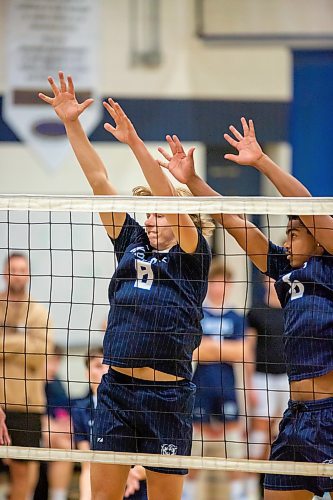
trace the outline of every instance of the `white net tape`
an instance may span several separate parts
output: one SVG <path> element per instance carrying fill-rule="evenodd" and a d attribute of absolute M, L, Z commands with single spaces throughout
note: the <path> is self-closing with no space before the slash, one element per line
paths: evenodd
<path fill-rule="evenodd" d="M 333 214 L 333 198 L 318 197 L 314 198 L 293 197 L 289 198 L 265 197 L 160 197 L 108 196 L 52 196 L 30 195 L 0 195 L 0 210 L 39 211 L 54 211 L 61 212 L 65 211 L 84 212 L 131 212 L 144 213 L 149 212 L 172 213 L 199 213 L 203 214 L 222 213 L 261 214 L 299 214 L 308 215 Z"/>
<path fill-rule="evenodd" d="M 139 465 L 153 467 L 164 467 L 231 471 L 235 471 L 253 473 L 262 473 L 285 474 L 287 470 L 288 475 L 317 476 L 325 476 L 329 477 L 333 475 L 333 464 L 325 463 L 320 464 L 288 461 L 278 462 L 273 462 L 266 460 L 232 459 L 210 457 L 188 456 L 144 454 L 140 453 L 110 452 L 50 449 L 42 448 L 25 448 L 14 446 L 4 446 L 0 448 L 0 458 L 6 458 L 45 461 L 69 461 L 81 463 L 86 462 L 105 463 L 123 465 Z"/>

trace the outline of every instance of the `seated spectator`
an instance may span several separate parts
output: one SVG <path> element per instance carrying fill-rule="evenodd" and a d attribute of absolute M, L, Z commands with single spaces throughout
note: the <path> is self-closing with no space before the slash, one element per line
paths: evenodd
<path fill-rule="evenodd" d="M 71 430 L 70 405 L 69 400 L 64 384 L 59 377 L 59 372 L 63 351 L 60 347 L 55 346 L 53 355 L 48 357 L 47 368 L 47 380 L 45 386 L 45 390 L 47 402 L 47 411 L 42 420 L 43 440 L 43 446 L 46 447 L 62 449 L 71 449 L 72 445 Z M 49 500 L 67 500 L 70 483 L 72 478 L 73 468 L 73 462 L 49 462 L 47 466 L 47 476 L 49 496 Z"/>
<path fill-rule="evenodd" d="M 86 397 L 76 401 L 72 411 L 72 417 L 74 429 L 74 439 L 76 447 L 80 450 L 90 450 L 93 431 L 94 418 L 94 414 L 97 404 L 97 390 L 102 377 L 108 371 L 108 366 L 103 364 L 103 351 L 100 347 L 99 349 L 91 349 L 86 359 L 87 378 L 89 381 L 90 392 Z M 129 498 L 132 500 L 147 500 L 144 468 L 140 466 L 136 466 L 129 471 L 125 494 L 125 498 Z M 80 500 L 91 500 L 90 469 L 90 462 L 84 462 L 81 464 L 80 487 Z"/>

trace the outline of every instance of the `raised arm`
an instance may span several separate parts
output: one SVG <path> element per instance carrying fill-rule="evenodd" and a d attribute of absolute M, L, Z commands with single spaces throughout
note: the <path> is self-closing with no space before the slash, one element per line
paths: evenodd
<path fill-rule="evenodd" d="M 79 120 L 80 114 L 92 104 L 93 99 L 88 99 L 80 104 L 76 100 L 74 85 L 71 76 L 68 77 L 66 82 L 63 72 L 59 72 L 59 88 L 55 83 L 52 77 L 47 78 L 55 97 L 50 97 L 40 93 L 39 96 L 42 100 L 51 105 L 65 127 L 67 135 L 73 150 L 84 174 L 88 181 L 95 195 L 111 195 L 118 194 L 109 180 L 106 168 L 101 159 L 92 146 Z M 101 219 L 109 235 L 113 238 L 117 238 L 120 232 L 126 216 L 124 213 L 100 213 Z"/>
<path fill-rule="evenodd" d="M 121 142 L 127 144 L 132 150 L 139 163 L 143 173 L 150 187 L 153 194 L 157 196 L 176 196 L 176 190 L 168 178 L 164 173 L 157 160 L 154 159 L 137 133 L 133 125 L 120 106 L 110 98 L 108 102 L 104 102 L 105 107 L 115 122 L 115 127 L 108 123 L 104 125 L 105 129 L 116 137 Z M 182 249 L 186 252 L 191 253 L 195 252 L 198 242 L 198 235 L 197 230 L 190 216 L 186 214 L 164 214 L 172 229 L 175 237 Z"/>
<path fill-rule="evenodd" d="M 232 154 L 225 155 L 225 158 L 241 165 L 249 165 L 254 167 L 268 178 L 275 186 L 282 196 L 289 197 L 310 197 L 311 195 L 307 189 L 300 181 L 290 174 L 281 169 L 270 157 L 263 152 L 257 141 L 254 126 L 252 119 L 247 123 L 246 119 L 242 116 L 241 121 L 243 129 L 243 135 L 233 126 L 229 127 L 235 138 L 227 134 L 224 135 L 226 141 L 238 151 L 238 155 Z M 333 219 L 328 215 L 319 216 L 307 215 L 301 215 L 300 218 L 304 224 L 313 235 L 318 243 L 326 249 L 329 253 L 333 253 Z"/>
<path fill-rule="evenodd" d="M 231 236 L 233 236 L 255 265 L 264 273 L 267 269 L 267 263 L 268 241 L 266 237 L 254 224 L 238 215 L 226 214 L 212 214 L 215 220 L 225 228 Z M 222 196 L 215 191 L 202 179 L 196 174 L 194 166 L 194 148 L 190 149 L 187 155 L 185 153 L 177 136 L 168 136 L 166 138 L 171 150 L 171 155 L 162 148 L 158 148 L 160 152 L 168 162 L 159 161 L 160 165 L 168 169 L 179 182 L 185 183 L 195 196 Z"/>

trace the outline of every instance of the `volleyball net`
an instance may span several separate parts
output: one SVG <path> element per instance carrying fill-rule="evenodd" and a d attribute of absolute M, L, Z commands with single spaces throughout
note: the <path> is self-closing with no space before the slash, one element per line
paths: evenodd
<path fill-rule="evenodd" d="M 254 221 L 270 239 L 281 246 L 285 235 L 288 214 L 320 215 L 333 213 L 333 198 L 202 197 L 60 196 L 18 195 L 0 195 L 0 241 L 1 289 L 1 386 L 2 408 L 7 412 L 43 412 L 44 418 L 42 447 L 30 446 L 0 446 L 0 457 L 31 460 L 89 462 L 229 471 L 284 473 L 298 475 L 333 476 L 333 463 L 275 462 L 256 458 L 256 445 L 269 445 L 274 437 L 270 433 L 266 439 L 257 441 L 250 429 L 254 418 L 267 418 L 270 428 L 280 420 L 284 408 L 270 411 L 270 396 L 288 390 L 269 386 L 265 370 L 261 368 L 263 386 L 257 386 L 250 381 L 256 366 L 255 347 L 248 321 L 249 310 L 261 312 L 264 292 L 263 278 L 253 267 L 244 253 L 221 226 L 217 226 L 214 235 L 209 240 L 214 255 L 223 265 L 223 279 L 217 271 L 215 282 L 224 287 L 220 313 L 212 306 L 211 316 L 219 316 L 220 326 L 212 332 L 215 341 L 220 341 L 221 358 L 202 362 L 228 365 L 225 371 L 218 371 L 220 379 L 214 387 L 198 376 L 200 365 L 200 351 L 193 363 L 193 369 L 202 399 L 197 400 L 194 411 L 193 451 L 191 456 L 165 455 L 103 451 L 83 451 L 75 448 L 75 435 L 70 417 L 72 405 L 90 393 L 89 355 L 95 356 L 102 344 L 108 312 L 108 285 L 117 265 L 116 255 L 99 217 L 98 212 L 127 212 L 142 225 L 147 213 L 240 214 L 245 220 Z M 62 406 L 68 416 L 61 413 L 61 403 L 42 410 L 43 402 L 35 394 L 57 376 L 70 402 Z M 8 265 L 9 256 L 26 256 L 29 272 L 26 280 L 19 284 L 15 280 L 21 271 L 10 272 Z M 43 347 L 36 351 L 28 338 L 29 331 L 34 335 L 34 331 L 46 331 Z M 10 286 L 25 288 L 29 298 L 11 299 Z M 20 348 L 13 344 L 6 344 L 6 336 L 15 333 L 23 338 Z M 42 307 L 44 312 L 43 321 L 29 317 L 35 305 Z M 33 369 L 37 355 L 46 357 L 44 372 Z M 256 413 L 251 406 L 258 405 L 258 392 L 266 403 L 266 411 Z M 48 369 L 57 355 L 61 367 L 48 376 Z M 212 407 L 210 416 L 205 399 L 214 397 L 220 408 Z M 68 437 L 68 447 L 62 447 L 52 437 Z M 48 347 L 48 334 L 59 349 L 58 354 Z M 238 317 L 240 331 L 232 331 L 234 319 L 231 313 Z M 243 346 L 236 354 L 232 352 L 231 340 Z M 51 427 L 51 419 L 63 422 L 63 427 Z M 228 340 L 231 354 L 224 354 L 223 344 Z M 226 389 L 228 384 L 234 385 L 234 398 Z M 234 433 L 235 421 L 240 425 Z M 18 430 L 13 423 L 13 433 Z M 226 283 L 232 286 L 226 291 Z"/>

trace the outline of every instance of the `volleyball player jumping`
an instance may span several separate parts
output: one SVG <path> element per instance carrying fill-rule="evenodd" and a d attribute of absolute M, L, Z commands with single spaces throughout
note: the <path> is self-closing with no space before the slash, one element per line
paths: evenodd
<path fill-rule="evenodd" d="M 259 270 L 276 280 L 276 289 L 285 314 L 284 343 L 291 398 L 282 420 L 278 436 L 272 446 L 270 460 L 297 461 L 324 463 L 333 462 L 333 236 L 333 219 L 327 215 L 289 217 L 284 247 L 276 246 L 252 223 L 236 215 L 221 214 L 213 216 L 236 240 Z M 283 196 L 311 196 L 309 192 L 296 178 L 282 170 L 263 152 L 256 139 L 253 122 L 242 119 L 243 135 L 233 125 L 229 128 L 235 138 L 225 133 L 226 141 L 237 150 L 238 154 L 228 154 L 224 157 L 239 164 L 253 166 L 269 179 Z M 267 474 L 265 480 L 265 500 L 310 499 L 313 493 L 320 496 L 325 492 L 333 492 L 333 478 Z M 193 194 L 200 196 L 220 196 L 195 173 L 192 148 L 186 156 L 178 138 L 167 136 L 172 154 L 168 154 L 163 148 L 158 148 L 168 162 L 160 162 L 181 182 L 186 183 Z"/>
<path fill-rule="evenodd" d="M 192 353 L 201 341 L 201 306 L 207 290 L 207 279 L 210 260 L 210 249 L 201 232 L 188 214 L 148 214 L 144 228 L 126 213 L 101 213 L 101 219 L 114 245 L 118 266 L 109 286 L 110 311 L 104 342 L 104 362 L 110 365 L 109 371 L 103 378 L 98 391 L 98 400 L 93 433 L 94 449 L 102 450 L 164 454 L 191 455 L 192 417 L 195 387 L 191 382 L 192 374 L 191 367 Z M 113 195 L 117 192 L 110 182 L 104 165 L 89 141 L 79 122 L 79 116 L 92 102 L 91 98 L 80 104 L 76 100 L 72 78 L 65 79 L 63 73 L 59 73 L 60 87 L 50 76 L 49 81 L 54 94 L 53 98 L 40 94 L 41 99 L 50 104 L 64 124 L 70 142 L 82 169 L 95 195 Z M 115 121 L 116 128 L 107 123 L 104 127 L 120 141 L 129 145 L 139 162 L 152 191 L 140 189 L 143 194 L 177 196 L 176 190 L 138 136 L 132 124 L 118 104 L 109 99 L 105 107 Z M 95 500 L 113 500 L 122 498 L 130 466 L 93 463 L 91 469 L 92 491 Z M 159 500 L 180 500 L 185 469 L 146 467 L 149 498 Z M 200 220 L 196 216 L 195 221 L 200 226 Z M 214 226 L 210 220 L 210 230 Z"/>

